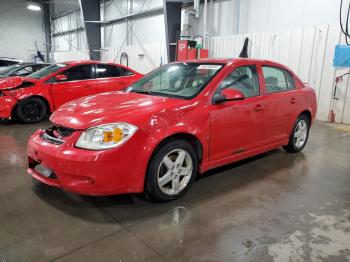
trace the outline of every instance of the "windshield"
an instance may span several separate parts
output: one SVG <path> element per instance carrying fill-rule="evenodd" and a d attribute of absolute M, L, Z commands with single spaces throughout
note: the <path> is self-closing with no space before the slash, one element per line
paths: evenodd
<path fill-rule="evenodd" d="M 153 95 L 157 95 L 182 98 L 185 99 L 190 99 L 198 95 L 215 75 L 220 71 L 224 64 L 185 63 L 175 63 L 166 65 L 152 72 L 125 90 L 125 91 L 143 93 Z"/>
<path fill-rule="evenodd" d="M 45 67 L 29 75 L 28 76 L 28 77 L 36 79 L 40 79 L 49 75 L 54 72 L 55 72 L 64 67 L 68 65 L 64 64 L 52 64 L 52 65 Z"/>
<path fill-rule="evenodd" d="M 15 64 L 17 65 L 13 65 L 0 71 L 0 75 L 9 75 L 14 72 L 21 67 L 23 66 L 21 65 Z"/>

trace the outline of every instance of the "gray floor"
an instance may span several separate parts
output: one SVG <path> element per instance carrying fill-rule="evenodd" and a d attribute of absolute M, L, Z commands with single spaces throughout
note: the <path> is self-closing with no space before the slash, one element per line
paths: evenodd
<path fill-rule="evenodd" d="M 196 181 L 188 194 L 180 200 L 166 204 L 153 204 L 134 196 L 119 196 L 102 198 L 84 197 L 67 193 L 57 189 L 35 185 L 26 173 L 26 140 L 34 130 L 48 123 L 37 125 L 0 125 L 0 261 L 187 261 L 350 261 L 350 133 L 343 132 L 319 122 L 312 129 L 310 141 L 302 154 L 287 154 L 281 149 L 210 172 Z"/>

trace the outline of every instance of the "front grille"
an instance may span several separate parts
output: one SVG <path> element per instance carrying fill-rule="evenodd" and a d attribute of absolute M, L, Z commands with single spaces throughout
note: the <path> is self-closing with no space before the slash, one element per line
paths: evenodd
<path fill-rule="evenodd" d="M 57 138 L 47 133 L 47 131 L 46 131 L 41 135 L 42 139 L 43 139 L 53 144 L 59 145 L 64 143 L 64 140 Z"/>
<path fill-rule="evenodd" d="M 61 136 L 65 137 L 69 136 L 73 134 L 75 130 L 73 129 L 60 126 L 51 125 L 53 126 L 50 127 L 52 131 L 57 131 L 57 133 Z"/>
<path fill-rule="evenodd" d="M 53 144 L 59 145 L 64 143 L 66 137 L 67 137 L 73 134 L 74 133 L 74 129 L 63 127 L 61 126 L 51 125 L 48 129 L 44 131 L 41 137 L 45 140 Z"/>

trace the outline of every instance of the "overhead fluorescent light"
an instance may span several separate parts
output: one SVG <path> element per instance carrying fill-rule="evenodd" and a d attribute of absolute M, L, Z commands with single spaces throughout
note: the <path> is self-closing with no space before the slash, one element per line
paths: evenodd
<path fill-rule="evenodd" d="M 32 4 L 28 4 L 27 8 L 30 10 L 36 11 L 40 11 L 41 9 L 42 8 L 38 5 Z"/>

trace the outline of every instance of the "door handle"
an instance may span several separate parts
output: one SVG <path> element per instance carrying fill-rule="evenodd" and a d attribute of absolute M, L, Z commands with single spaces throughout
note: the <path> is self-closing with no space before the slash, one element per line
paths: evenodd
<path fill-rule="evenodd" d="M 92 85 L 90 84 L 87 84 L 83 85 L 83 87 L 92 87 Z"/>
<path fill-rule="evenodd" d="M 291 98 L 290 102 L 291 104 L 295 104 L 296 102 L 296 98 L 292 97 L 294 98 Z"/>
<path fill-rule="evenodd" d="M 260 104 L 259 104 L 255 106 L 254 111 L 258 112 L 263 110 L 264 108 L 265 107 Z"/>
<path fill-rule="evenodd" d="M 125 84 L 127 83 L 123 81 L 121 81 L 117 83 L 121 84 Z"/>

